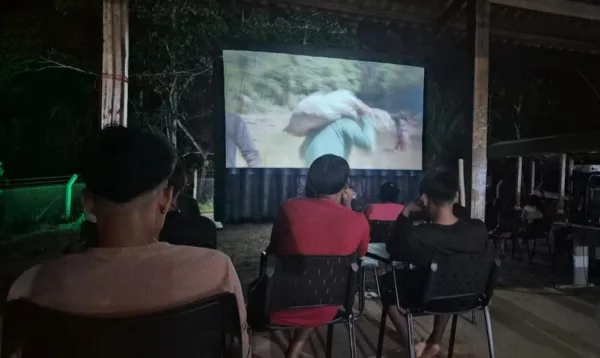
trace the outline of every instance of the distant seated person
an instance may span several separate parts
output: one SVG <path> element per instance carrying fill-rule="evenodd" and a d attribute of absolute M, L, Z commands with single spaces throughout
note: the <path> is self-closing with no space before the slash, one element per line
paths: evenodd
<path fill-rule="evenodd" d="M 453 206 L 456 201 L 458 192 L 458 183 L 456 175 L 444 169 L 432 169 L 427 172 L 422 179 L 419 188 L 421 196 L 420 201 L 406 205 L 402 214 L 397 219 L 393 236 L 387 243 L 387 250 L 393 260 L 410 263 L 420 267 L 428 267 L 435 255 L 474 254 L 488 252 L 488 242 L 486 225 L 481 221 L 474 219 L 460 219 L 453 213 Z M 417 357 L 426 358 L 433 357 L 440 351 L 440 343 L 449 318 L 449 315 L 437 315 L 434 319 L 434 325 L 432 333 L 426 342 L 419 342 L 414 346 Z M 405 347 L 415 342 L 406 342 L 407 332 L 406 323 L 395 306 L 391 306 L 388 311 L 389 315 L 400 334 Z M 429 223 L 414 226 L 411 219 L 412 214 L 418 212 L 423 213 L 430 218 Z M 384 291 L 389 292 L 393 290 L 393 278 L 388 273 L 384 278 Z"/>
<path fill-rule="evenodd" d="M 365 255 L 369 245 L 369 225 L 363 214 L 352 211 L 351 204 L 354 193 L 349 187 L 349 165 L 346 160 L 338 156 L 329 154 L 317 158 L 309 168 L 306 184 L 306 198 L 296 198 L 285 201 L 281 206 L 272 230 L 270 242 L 266 252 L 284 255 L 327 256 L 346 256 L 357 252 L 360 258 Z M 325 306 L 316 308 L 298 309 L 275 312 L 270 316 L 270 322 L 274 325 L 307 327 L 297 330 L 286 354 L 286 358 L 294 358 L 299 356 L 305 341 L 314 327 L 320 326 L 332 320 L 338 312 L 338 306 Z"/>
<path fill-rule="evenodd" d="M 185 165 L 183 158 L 179 157 L 173 173 L 169 180 L 169 184 L 173 189 L 173 197 L 172 204 L 169 211 L 166 216 L 165 223 L 160 233 L 159 239 L 174 245 L 182 245 L 206 247 L 216 249 L 217 235 L 217 229 L 215 223 L 210 219 L 201 215 L 199 209 L 197 201 L 192 197 L 185 194 L 184 192 L 187 185 L 187 178 Z"/>
<path fill-rule="evenodd" d="M 209 249 L 171 245 L 157 240 L 172 201 L 173 189 L 167 184 L 176 163 L 176 154 L 170 144 L 161 137 L 134 129 L 116 126 L 103 129 L 93 140 L 87 141 L 82 154 L 80 172 L 86 187 L 82 200 L 85 210 L 95 217 L 99 244 L 83 253 L 64 256 L 29 269 L 18 278 L 10 289 L 8 300 L 25 299 L 42 306 L 68 313 L 87 316 L 126 317 L 170 310 L 224 292 L 234 293 L 237 297 L 243 335 L 244 357 L 251 355 L 246 326 L 246 312 L 240 282 L 230 259 L 223 253 Z"/>
<path fill-rule="evenodd" d="M 371 204 L 366 208 L 365 213 L 368 220 L 387 221 L 395 221 L 402 212 L 404 207 L 403 205 L 397 203 L 400 195 L 400 191 L 394 183 L 390 182 L 385 182 L 380 189 L 380 203 Z"/>
<path fill-rule="evenodd" d="M 523 207 L 522 216 L 523 221 L 530 223 L 537 219 L 544 219 L 544 209 L 540 199 L 533 195 L 529 195 L 526 200 L 526 205 Z"/>

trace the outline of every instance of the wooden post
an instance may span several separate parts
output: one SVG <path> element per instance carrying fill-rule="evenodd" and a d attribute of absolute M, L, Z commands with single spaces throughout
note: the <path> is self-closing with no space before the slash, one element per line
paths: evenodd
<path fill-rule="evenodd" d="M 489 71 L 489 33 L 490 7 L 489 0 L 468 0 L 468 14 L 467 25 L 473 64 L 473 107 L 471 173 L 471 186 L 470 205 L 472 218 L 485 219 L 485 206 L 487 171 L 487 149 L 488 93 Z"/>
<path fill-rule="evenodd" d="M 530 183 L 530 195 L 532 195 L 534 194 L 535 186 L 535 170 L 536 164 L 535 159 L 531 159 L 531 164 Z"/>
<path fill-rule="evenodd" d="M 101 127 L 113 124 L 127 125 L 128 77 L 129 23 L 128 0 L 103 0 L 103 56 L 102 73 L 101 102 Z"/>
<path fill-rule="evenodd" d="M 517 168 L 516 185 L 516 189 L 515 206 L 519 208 L 521 207 L 521 203 L 522 183 L 522 157 L 518 157 L 517 160 Z"/>
<path fill-rule="evenodd" d="M 566 180 L 567 160 L 567 155 L 563 153 L 562 155 L 561 153 L 560 175 L 560 188 L 558 206 L 558 212 L 563 214 L 564 210 L 564 200 Z"/>
<path fill-rule="evenodd" d="M 464 207 L 466 206 L 465 187 L 465 176 L 464 161 L 463 159 L 459 159 L 458 165 L 459 185 L 459 204 Z"/>

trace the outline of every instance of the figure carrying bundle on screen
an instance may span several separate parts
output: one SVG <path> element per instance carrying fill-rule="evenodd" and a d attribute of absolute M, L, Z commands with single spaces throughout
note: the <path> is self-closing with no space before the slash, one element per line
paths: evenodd
<path fill-rule="evenodd" d="M 316 92 L 303 99 L 297 106 L 287 127 L 283 130 L 291 135 L 306 137 L 300 148 L 300 156 L 308 167 L 314 159 L 326 154 L 332 154 L 340 156 L 348 160 L 353 145 L 372 153 L 376 148 L 376 129 L 394 130 L 395 124 L 391 117 L 386 111 L 371 108 L 360 100 L 349 90 L 338 90 L 328 93 Z"/>
<path fill-rule="evenodd" d="M 228 112 L 226 114 L 226 167 L 236 167 L 236 158 L 238 147 L 244 159 L 249 167 L 259 167 L 263 164 L 258 150 L 257 150 L 246 123 L 239 115 Z"/>

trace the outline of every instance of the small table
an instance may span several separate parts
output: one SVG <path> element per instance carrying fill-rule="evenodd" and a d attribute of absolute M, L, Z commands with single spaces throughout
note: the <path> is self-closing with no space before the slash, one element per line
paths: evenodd
<path fill-rule="evenodd" d="M 369 264 L 370 263 L 374 262 L 374 266 L 378 266 L 378 263 L 381 262 L 388 264 L 390 263 L 390 255 L 387 251 L 385 243 L 369 243 L 368 248 L 366 255 L 363 259 L 363 265 L 367 265 L 364 262 L 368 260 Z"/>
<path fill-rule="evenodd" d="M 573 229 L 573 283 L 569 285 L 557 285 L 557 288 L 561 289 L 572 288 L 579 288 L 594 287 L 594 285 L 589 282 L 589 246 L 598 246 L 600 243 L 600 227 L 590 226 L 564 222 L 555 222 L 553 227 L 567 227 Z"/>

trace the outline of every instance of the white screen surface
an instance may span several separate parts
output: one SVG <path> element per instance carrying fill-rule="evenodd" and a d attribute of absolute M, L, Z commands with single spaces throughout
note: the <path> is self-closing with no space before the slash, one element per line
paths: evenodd
<path fill-rule="evenodd" d="M 223 52 L 226 135 L 226 167 L 231 168 L 253 167 L 266 168 L 305 168 L 321 154 L 335 154 L 344 157 L 354 169 L 422 170 L 422 156 L 424 68 L 403 65 L 289 54 L 227 50 Z"/>

